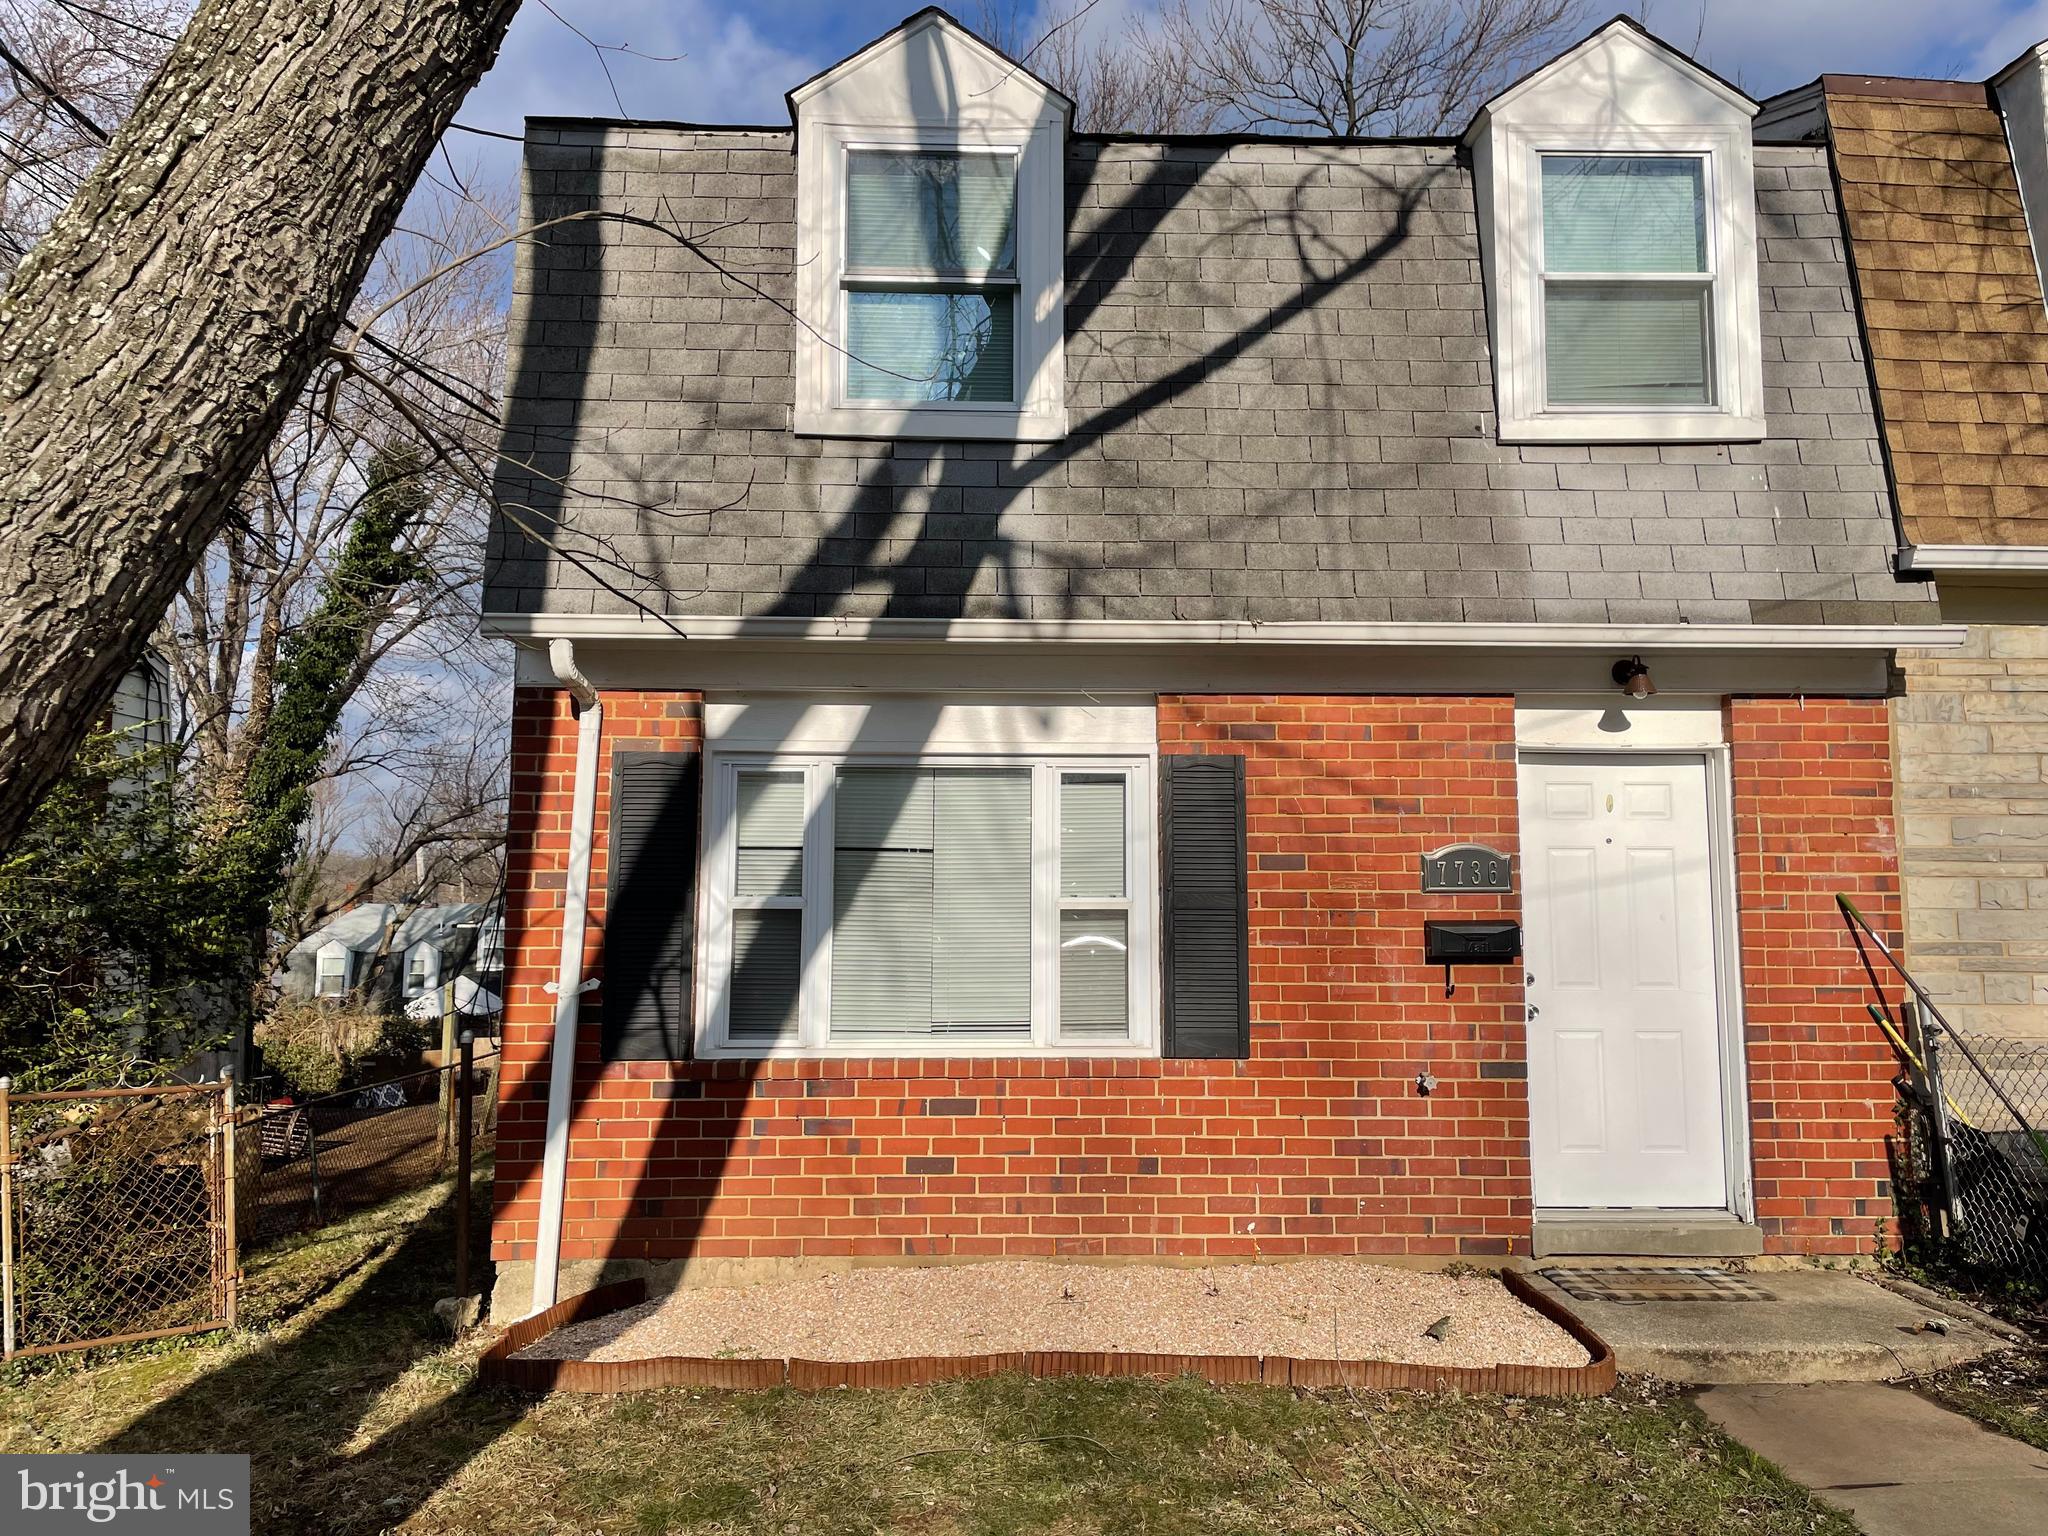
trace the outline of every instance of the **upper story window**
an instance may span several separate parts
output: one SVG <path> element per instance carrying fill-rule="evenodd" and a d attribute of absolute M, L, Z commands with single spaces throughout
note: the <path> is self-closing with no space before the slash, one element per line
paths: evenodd
<path fill-rule="evenodd" d="M 408 952 L 406 965 L 405 992 L 407 996 L 419 996 L 439 986 L 440 955 L 438 948 L 431 941 L 421 941 L 414 944 Z"/>
<path fill-rule="evenodd" d="M 1540 158 L 1545 406 L 1562 409 L 1709 406 L 1714 402 L 1712 267 L 1707 229 L 1706 162 L 1702 156 L 1544 155 Z"/>
<path fill-rule="evenodd" d="M 341 942 L 335 941 L 322 946 L 316 953 L 315 997 L 341 997 L 347 993 L 351 984 L 352 954 Z"/>
<path fill-rule="evenodd" d="M 791 94 L 798 130 L 796 431 L 808 435 L 1046 440 L 1064 434 L 1064 146 L 1070 102 L 938 14 L 926 13 Z"/>
<path fill-rule="evenodd" d="M 846 179 L 846 248 L 843 272 L 845 389 L 849 400 L 918 404 L 952 401 L 1011 404 L 1016 401 L 1016 153 L 1007 150 L 963 151 L 848 149 Z"/>
<path fill-rule="evenodd" d="M 1757 440 L 1765 429 L 1750 122 L 1756 104 L 1624 21 L 1615 23 L 1487 105 L 1469 133 L 1480 208 L 1500 436 L 1510 442 L 1712 442 Z"/>

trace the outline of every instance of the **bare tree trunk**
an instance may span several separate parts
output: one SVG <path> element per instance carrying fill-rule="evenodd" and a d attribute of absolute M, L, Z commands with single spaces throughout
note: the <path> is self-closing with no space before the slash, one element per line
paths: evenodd
<path fill-rule="evenodd" d="M 225 516 L 279 421 L 307 383 L 426 159 L 466 92 L 492 60 L 518 0 L 207 0 L 89 180 L 0 297 L 0 848 L 5 848 L 66 762 Z"/>

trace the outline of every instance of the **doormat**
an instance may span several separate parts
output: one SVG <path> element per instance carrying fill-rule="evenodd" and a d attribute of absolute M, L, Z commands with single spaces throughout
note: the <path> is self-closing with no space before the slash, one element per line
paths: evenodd
<path fill-rule="evenodd" d="M 1612 1303 L 1768 1301 L 1778 1298 L 1748 1277 L 1713 1268 L 1610 1267 L 1606 1268 L 1549 1268 L 1538 1272 L 1573 1299 Z"/>

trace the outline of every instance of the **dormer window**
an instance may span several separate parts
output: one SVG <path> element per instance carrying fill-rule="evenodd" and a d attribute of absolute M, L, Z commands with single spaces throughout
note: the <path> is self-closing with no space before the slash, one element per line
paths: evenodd
<path fill-rule="evenodd" d="M 1064 142 L 1071 102 L 940 14 L 927 12 L 791 94 L 798 131 L 798 226 L 795 430 L 807 436 L 1053 440 L 1066 431 L 1064 359 Z"/>
<path fill-rule="evenodd" d="M 976 151 L 848 148 L 845 181 L 845 389 L 849 401 L 1014 403 L 1016 396 L 1016 153 L 1005 148 Z"/>
<path fill-rule="evenodd" d="M 1554 410 L 1702 407 L 1714 404 L 1713 282 L 1704 157 L 1688 155 L 1652 156 L 1546 154 L 1540 157 L 1545 407 Z"/>
<path fill-rule="evenodd" d="M 411 946 L 407 956 L 404 991 L 407 996 L 418 996 L 439 987 L 440 955 L 437 947 L 432 941 L 420 941 Z"/>
<path fill-rule="evenodd" d="M 1757 104 L 1623 19 L 1488 103 L 1469 132 L 1479 204 L 1500 436 L 1504 442 L 1734 442 L 1760 439 L 1765 431 L 1750 119 Z"/>
<path fill-rule="evenodd" d="M 314 993 L 316 997 L 337 998 L 347 995 L 352 981 L 352 953 L 339 941 L 331 941 L 317 950 Z"/>

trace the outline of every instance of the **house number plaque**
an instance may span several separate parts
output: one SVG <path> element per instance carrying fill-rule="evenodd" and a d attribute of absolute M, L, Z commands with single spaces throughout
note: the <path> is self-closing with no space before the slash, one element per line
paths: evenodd
<path fill-rule="evenodd" d="M 1421 857 L 1421 890 L 1426 893 L 1441 892 L 1508 892 L 1512 890 L 1512 861 L 1510 856 L 1487 846 L 1471 843 L 1447 845 Z"/>

